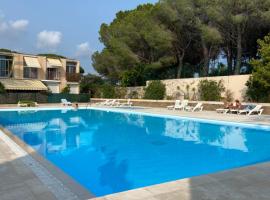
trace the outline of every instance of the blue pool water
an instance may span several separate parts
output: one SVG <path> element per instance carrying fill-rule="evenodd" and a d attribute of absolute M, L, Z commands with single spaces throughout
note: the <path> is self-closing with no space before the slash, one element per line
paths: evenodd
<path fill-rule="evenodd" d="M 24 141 L 42 155 L 76 180 L 94 194 L 99 196 L 178 179 L 215 172 L 270 160 L 270 129 L 257 129 L 243 126 L 214 124 L 188 119 L 183 119 L 147 116 L 136 114 L 109 112 L 98 110 L 82 110 L 74 111 L 48 110 L 33 112 L 18 112 L 14 111 L 0 112 L 0 123 Z"/>

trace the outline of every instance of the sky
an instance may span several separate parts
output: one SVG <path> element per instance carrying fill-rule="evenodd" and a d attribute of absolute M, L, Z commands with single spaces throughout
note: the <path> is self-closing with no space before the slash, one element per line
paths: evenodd
<path fill-rule="evenodd" d="M 147 3 L 154 3 L 159 0 L 1 0 L 0 15 L 0 48 L 5 48 L 25 53 L 37 54 L 40 53 L 54 53 L 80 60 L 86 72 L 96 73 L 91 64 L 91 54 L 96 51 L 102 50 L 103 46 L 99 41 L 99 28 L 102 23 L 109 23 L 115 18 L 115 14 L 121 10 L 129 10 L 135 8 L 140 4 Z"/>

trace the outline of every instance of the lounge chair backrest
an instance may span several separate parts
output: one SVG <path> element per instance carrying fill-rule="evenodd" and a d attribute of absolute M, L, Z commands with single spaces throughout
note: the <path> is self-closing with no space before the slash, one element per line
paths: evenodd
<path fill-rule="evenodd" d="M 197 109 L 201 107 L 202 105 L 202 103 L 197 103 L 197 105 L 193 108 L 196 109 Z"/>
<path fill-rule="evenodd" d="M 262 106 L 263 105 L 257 105 L 256 107 L 251 110 L 256 111 L 257 111 L 261 110 Z"/>
<path fill-rule="evenodd" d="M 188 105 L 188 100 L 183 100 L 182 102 L 182 106 L 185 107 Z"/>
<path fill-rule="evenodd" d="M 181 101 L 180 100 L 176 100 L 175 103 L 175 107 L 179 107 L 181 103 Z"/>
<path fill-rule="evenodd" d="M 61 99 L 62 104 L 63 103 L 67 103 L 67 100 L 65 99 Z"/>

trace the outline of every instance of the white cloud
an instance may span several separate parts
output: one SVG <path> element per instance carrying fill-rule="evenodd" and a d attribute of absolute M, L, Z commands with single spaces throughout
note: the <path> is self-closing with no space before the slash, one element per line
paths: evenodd
<path fill-rule="evenodd" d="M 29 21 L 25 19 L 20 19 L 13 21 L 8 21 L 5 19 L 5 15 L 0 11 L 0 32 L 1 34 L 5 34 L 7 36 L 13 35 L 17 35 L 21 32 L 25 31 L 26 30 L 28 25 L 29 25 Z"/>
<path fill-rule="evenodd" d="M 88 42 L 83 42 L 85 43 L 82 43 L 78 45 L 77 44 L 76 52 L 76 56 L 79 57 L 88 57 L 92 54 L 91 53 L 90 47 Z"/>
<path fill-rule="evenodd" d="M 29 23 L 29 21 L 24 19 L 19 19 L 21 20 L 11 21 L 9 23 L 11 28 L 16 31 L 22 31 L 26 30 L 27 27 Z"/>
<path fill-rule="evenodd" d="M 44 48 L 53 49 L 57 48 L 57 46 L 61 43 L 62 37 L 62 33 L 58 31 L 49 31 L 45 30 L 39 33 L 38 32 L 37 39 L 37 47 L 40 48 Z"/>

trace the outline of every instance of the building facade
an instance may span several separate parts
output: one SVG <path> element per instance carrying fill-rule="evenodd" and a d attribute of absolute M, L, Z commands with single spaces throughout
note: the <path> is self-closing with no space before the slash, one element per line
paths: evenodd
<path fill-rule="evenodd" d="M 40 56 L 17 53 L 0 52 L 0 81 L 5 87 L 6 91 L 40 91 L 45 90 L 49 91 L 53 93 L 60 93 L 66 86 L 70 86 L 70 93 L 75 94 L 79 94 L 80 68 L 80 62 L 76 60 L 64 58 L 52 58 L 44 56 Z"/>

